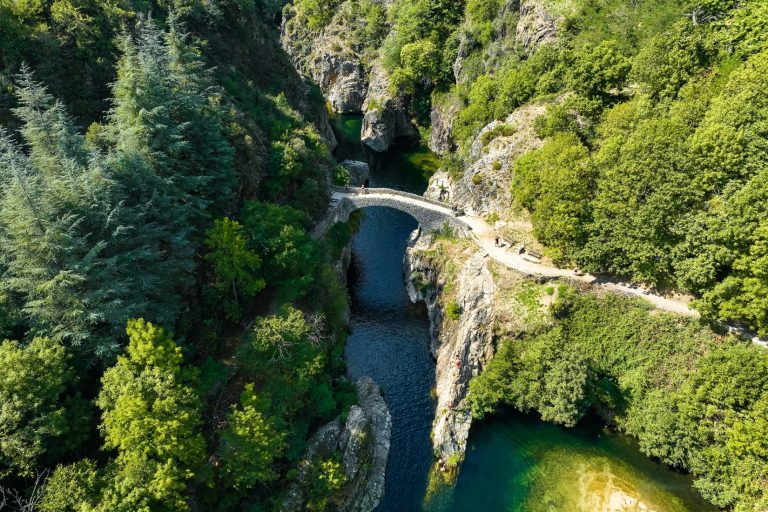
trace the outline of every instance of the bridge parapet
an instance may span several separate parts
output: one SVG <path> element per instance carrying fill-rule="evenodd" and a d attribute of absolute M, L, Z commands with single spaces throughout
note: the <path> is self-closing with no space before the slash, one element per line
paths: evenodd
<path fill-rule="evenodd" d="M 382 188 L 347 188 L 334 188 L 330 207 L 327 215 L 316 227 L 314 236 L 318 238 L 322 236 L 337 222 L 346 222 L 352 212 L 358 209 L 373 206 L 390 207 L 407 213 L 417 221 L 421 229 L 428 232 L 441 229 L 446 223 L 464 234 L 468 233 L 469 229 L 467 225 L 456 217 L 450 206 L 442 202 L 429 199 L 419 195 L 392 189 Z"/>
<path fill-rule="evenodd" d="M 340 194 L 353 195 L 382 194 L 393 195 L 416 200 L 422 203 L 426 203 L 430 204 L 451 210 L 451 206 L 446 203 L 420 195 L 395 189 L 385 188 L 375 188 L 349 187 L 346 190 L 341 187 L 332 187 L 332 192 Z"/>

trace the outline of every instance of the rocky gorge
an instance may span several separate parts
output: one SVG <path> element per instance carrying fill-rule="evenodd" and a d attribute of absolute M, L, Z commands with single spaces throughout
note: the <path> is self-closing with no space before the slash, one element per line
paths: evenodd
<path fill-rule="evenodd" d="M 489 270 L 487 261 L 482 252 L 466 247 L 458 259 L 442 260 L 453 272 L 445 273 L 439 258 L 430 257 L 431 237 L 414 232 L 404 258 L 404 272 L 408 294 L 412 302 L 424 302 L 427 308 L 430 326 L 431 354 L 436 361 L 435 394 L 437 402 L 432 434 L 432 443 L 436 457 L 442 460 L 461 460 L 465 451 L 472 419 L 465 402 L 470 380 L 481 372 L 485 364 L 494 354 L 494 332 L 495 314 L 493 306 L 497 290 Z M 455 312 L 446 312 L 450 302 Z"/>
<path fill-rule="evenodd" d="M 386 152 L 398 137 L 415 137 L 418 133 L 409 118 L 405 99 L 392 94 L 389 88 L 389 77 L 374 50 L 368 46 L 358 33 L 365 26 L 355 11 L 355 2 L 347 0 L 340 7 L 329 23 L 320 29 L 313 29 L 290 8 L 286 10 L 281 29 L 281 44 L 296 68 L 304 77 L 318 86 L 326 99 L 330 111 L 341 114 L 358 113 L 363 114 L 362 142 L 373 151 Z M 391 0 L 376 2 L 385 6 L 392 4 Z"/>

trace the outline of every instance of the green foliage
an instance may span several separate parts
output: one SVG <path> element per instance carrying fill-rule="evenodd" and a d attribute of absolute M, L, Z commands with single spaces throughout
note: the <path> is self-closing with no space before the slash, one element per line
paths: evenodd
<path fill-rule="evenodd" d="M 451 178 L 456 181 L 460 180 L 463 176 L 465 171 L 464 164 L 460 158 L 453 153 L 447 153 L 441 157 L 440 164 L 440 168 L 448 173 Z"/>
<path fill-rule="evenodd" d="M 460 318 L 461 312 L 461 308 L 457 302 L 453 301 L 446 304 L 445 311 L 449 319 L 456 321 Z"/>
<path fill-rule="evenodd" d="M 79 398 L 66 394 L 75 379 L 66 350 L 60 344 L 45 338 L 35 338 L 26 346 L 7 340 L 0 343 L 0 366 L 4 367 L 0 380 L 0 478 L 12 475 L 29 476 L 34 474 L 35 469 L 57 455 L 62 455 L 73 449 L 82 438 L 87 424 L 88 416 Z"/>
<path fill-rule="evenodd" d="M 574 425 L 590 407 L 607 413 L 620 429 L 638 438 L 642 451 L 671 465 L 691 469 L 698 489 L 716 505 L 749 511 L 765 502 L 765 489 L 754 483 L 754 475 L 764 475 L 768 469 L 765 458 L 758 456 L 768 448 L 768 439 L 750 419 L 762 414 L 768 394 L 768 353 L 758 346 L 729 339 L 721 340 L 692 321 L 650 313 L 647 308 L 630 299 L 589 295 L 559 297 L 557 324 L 542 333 L 528 335 L 521 340 L 506 340 L 483 374 L 471 381 L 469 399 L 473 415 L 480 417 L 495 410 L 500 404 L 508 404 L 521 410 L 537 410 L 545 420 Z"/>
<path fill-rule="evenodd" d="M 202 416 L 200 399 L 194 389 L 196 374 L 192 369 L 182 366 L 182 351 L 162 328 L 140 319 L 129 321 L 126 331 L 129 339 L 126 355 L 118 357 L 116 365 L 105 372 L 97 404 L 103 412 L 101 427 L 106 447 L 117 450 L 114 473 L 102 494 L 102 507 L 113 510 L 186 510 L 185 494 L 187 481 L 191 479 L 204 461 L 205 443 L 200 431 Z"/>
<path fill-rule="evenodd" d="M 141 315 L 166 326 L 174 325 L 181 307 L 181 294 L 191 284 L 194 267 L 195 243 L 210 210 L 223 208 L 229 201 L 233 177 L 231 147 L 223 137 L 213 105 L 217 95 L 193 47 L 189 46 L 171 22 L 171 29 L 164 34 L 150 21 L 144 22 L 137 43 L 126 36 L 122 43 L 123 54 L 114 86 L 115 101 L 107 125 L 91 132 L 99 150 L 78 133 L 66 111 L 26 69 L 19 78 L 17 115 L 26 147 L 19 147 L 4 131 L 0 145 L 5 176 L 0 208 L 9 286 L 22 297 L 35 329 L 109 361 L 121 345 L 121 332 L 128 318 Z"/>
<path fill-rule="evenodd" d="M 574 134 L 557 134 L 540 149 L 527 154 L 516 161 L 512 192 L 516 200 L 531 211 L 534 233 L 538 239 L 556 250 L 555 261 L 569 261 L 580 248 L 586 239 L 585 224 L 590 218 L 590 200 L 593 188 L 593 173 L 588 160 L 588 151 Z"/>
<path fill-rule="evenodd" d="M 481 145 L 486 146 L 497 137 L 506 137 L 513 136 L 517 129 L 513 126 L 505 123 L 500 123 L 490 130 L 484 131 L 481 136 Z"/>
<path fill-rule="evenodd" d="M 99 495 L 103 484 L 98 467 L 94 462 L 88 459 L 84 459 L 69 465 L 58 465 L 45 484 L 42 501 L 39 506 L 43 512 L 79 512 L 83 510 L 95 510 L 99 500 Z"/>
<path fill-rule="evenodd" d="M 494 34 L 493 22 L 498 14 L 501 6 L 500 0 L 468 0 L 466 4 L 465 11 L 466 20 L 464 28 L 473 39 L 483 46 L 488 44 Z"/>
<path fill-rule="evenodd" d="M 221 455 L 224 460 L 224 470 L 227 479 L 236 490 L 245 491 L 260 483 L 265 483 L 276 478 L 277 474 L 272 467 L 273 460 L 283 454 L 285 434 L 277 430 L 270 420 L 262 411 L 265 407 L 255 392 L 252 384 L 248 384 L 240 397 L 240 407 L 233 407 L 230 413 L 228 426 L 221 434 Z"/>
<path fill-rule="evenodd" d="M 417 122 L 424 126 L 428 125 L 430 97 L 433 90 L 446 87 L 452 77 L 452 66 L 457 54 L 457 47 L 453 35 L 463 16 L 464 0 L 398 0 L 388 7 L 388 17 L 392 25 L 392 29 L 382 44 L 380 52 L 382 61 L 390 76 L 390 88 L 393 94 L 410 97 L 409 106 Z"/>
<path fill-rule="evenodd" d="M 252 296 L 265 287 L 265 281 L 258 276 L 258 271 L 261 266 L 261 260 L 258 255 L 246 247 L 246 241 L 243 235 L 243 226 L 237 222 L 225 217 L 214 222 L 214 226 L 208 231 L 205 243 L 209 250 L 205 258 L 212 263 L 214 275 L 213 285 L 220 293 L 220 299 L 224 301 L 224 308 L 229 318 L 236 321 L 240 315 L 239 296 Z"/>
<path fill-rule="evenodd" d="M 427 86 L 435 81 L 439 76 L 438 64 L 440 56 L 437 47 L 432 40 L 425 39 L 406 44 L 401 48 L 400 61 L 401 65 L 393 71 L 390 80 L 390 89 L 393 94 L 401 94 L 412 95 L 416 93 L 416 89 L 419 84 Z"/>
<path fill-rule="evenodd" d="M 308 511 L 317 512 L 322 512 L 334 510 L 342 503 L 341 497 L 338 493 L 344 486 L 347 477 L 340 456 L 337 454 L 327 459 L 317 461 L 310 467 L 309 478 L 311 485 L 308 493 L 306 506 Z"/>
<path fill-rule="evenodd" d="M 681 87 L 694 76 L 706 61 L 706 49 L 701 35 L 684 22 L 680 22 L 674 28 L 673 32 L 660 35 L 651 40 L 639 53 L 634 61 L 632 72 L 632 78 L 639 82 L 644 92 L 654 99 L 663 99 L 674 98 Z"/>
<path fill-rule="evenodd" d="M 213 403 L 202 404 L 198 394 L 241 392 L 242 381 L 229 381 L 235 365 L 216 349 L 236 352 L 237 336 L 222 329 L 226 298 L 246 302 L 268 284 L 264 299 L 304 297 L 339 330 L 346 297 L 321 245 L 306 234 L 312 225 L 306 214 L 319 215 L 327 208 L 326 178 L 334 163 L 324 141 L 308 121 L 320 104 L 316 93 L 307 96 L 267 23 L 282 8 L 283 0 L 145 1 L 43 0 L 0 2 L 0 221 L 2 288 L 0 292 L 0 334 L 25 341 L 0 344 L 0 353 L 18 372 L 7 370 L 1 389 L 0 475 L 19 486 L 38 468 L 59 466 L 50 476 L 41 506 L 45 510 L 140 512 L 186 510 L 194 502 L 222 512 L 237 508 L 256 483 L 262 487 L 289 466 L 279 457 L 298 458 L 311 427 L 337 413 L 337 387 L 332 379 L 344 368 L 337 348 L 310 341 L 305 360 L 297 356 L 295 366 L 251 376 L 253 401 L 244 392 L 242 404 L 233 408 L 226 424 L 214 420 Z M 380 42 L 388 26 L 380 2 L 361 2 L 362 29 Z M 175 330 L 202 367 L 205 378 L 199 381 L 161 327 Z M 104 454 L 97 451 L 101 441 L 89 420 L 88 407 L 76 391 L 97 398 L 103 413 Z M 240 203 L 256 198 L 294 206 L 253 209 L 251 217 L 238 215 Z M 126 322 L 140 316 L 152 323 L 130 323 L 130 348 L 97 384 L 104 365 L 111 365 L 124 348 Z M 322 1 L 313 6 L 327 14 L 335 7 Z M 90 127 L 84 137 L 74 120 Z M 212 444 L 208 449 L 201 434 L 204 429 Z M 35 77 L 21 63 L 35 68 Z M 40 350 L 45 360 L 31 357 Z M 246 312 L 262 305 L 249 303 Z"/>
<path fill-rule="evenodd" d="M 328 203 L 328 193 L 325 186 L 326 171 L 332 169 L 335 165 L 325 142 L 314 129 L 307 127 L 299 128 L 301 117 L 288 103 L 285 97 L 282 93 L 275 98 L 274 105 L 278 111 L 275 123 L 271 128 L 274 136 L 266 164 L 269 179 L 262 181 L 262 197 L 276 203 L 283 203 L 312 215 L 324 213 Z"/>
<path fill-rule="evenodd" d="M 326 419 L 336 408 L 334 403 L 329 406 L 328 401 L 333 399 L 328 375 L 324 373 L 327 362 L 326 340 L 323 334 L 323 317 L 316 315 L 305 315 L 293 306 L 284 306 L 278 314 L 260 318 L 256 322 L 249 340 L 240 349 L 237 357 L 239 365 L 246 376 L 259 379 L 263 384 L 261 392 L 269 406 L 263 412 L 271 417 L 280 431 L 286 432 L 287 457 L 294 460 L 301 456 L 305 432 L 309 421 L 318 417 Z"/>
<path fill-rule="evenodd" d="M 161 32 L 152 21 L 142 22 L 137 40 L 126 37 L 121 42 L 123 56 L 117 66 L 117 80 L 113 88 L 114 106 L 111 113 L 111 126 L 113 141 L 118 150 L 138 153 L 146 160 L 171 193 L 185 199 L 183 208 L 177 204 L 177 215 L 200 230 L 207 220 L 207 212 L 210 208 L 220 211 L 229 206 L 234 182 L 233 150 L 223 135 L 216 103 L 219 99 L 211 77 L 198 55 L 197 49 L 189 45 L 172 18 L 169 32 Z"/>
<path fill-rule="evenodd" d="M 573 90 L 579 93 L 589 97 L 606 95 L 612 89 L 619 88 L 624 84 L 631 67 L 631 61 L 620 52 L 617 42 L 610 40 L 602 42 L 593 48 L 587 47 L 576 53 L 573 65 L 569 70 L 568 80 Z"/>
<path fill-rule="evenodd" d="M 265 202 L 249 201 L 242 208 L 243 225 L 248 238 L 247 248 L 256 253 L 262 262 L 263 274 L 265 281 L 279 290 L 284 300 L 292 300 L 307 294 L 315 279 L 315 270 L 321 257 L 318 244 L 307 232 L 310 226 L 310 221 L 304 213 L 289 206 L 282 206 Z"/>
<path fill-rule="evenodd" d="M 337 0 L 327 1 L 329 0 L 295 0 L 294 5 L 299 15 L 306 20 L 306 24 L 310 29 L 315 30 L 321 29 L 328 24 L 335 13 L 340 2 Z"/>

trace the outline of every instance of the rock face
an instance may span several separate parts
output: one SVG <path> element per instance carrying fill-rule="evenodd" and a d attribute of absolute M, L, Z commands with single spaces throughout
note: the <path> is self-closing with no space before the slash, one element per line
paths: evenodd
<path fill-rule="evenodd" d="M 303 512 L 305 508 L 307 486 L 309 485 L 309 470 L 314 462 L 324 460 L 335 454 L 340 454 L 346 477 L 346 484 L 340 492 L 341 504 L 337 510 L 341 512 L 371 512 L 377 507 L 384 493 L 385 471 L 390 447 L 391 429 L 391 419 L 390 414 L 376 384 L 369 377 L 363 377 L 357 383 L 359 405 L 353 406 L 350 410 L 345 423 L 338 418 L 323 427 L 310 439 L 304 460 L 300 464 L 299 475 L 289 490 L 281 512 Z"/>
<path fill-rule="evenodd" d="M 370 63 L 364 64 L 363 57 L 366 53 L 365 41 L 360 41 L 356 31 L 360 22 L 357 18 L 352 0 L 342 3 L 330 23 L 321 29 L 310 30 L 291 8 L 286 11 L 281 29 L 281 43 L 296 68 L 304 77 L 318 84 L 332 111 L 339 113 L 363 113 L 362 142 L 375 151 L 386 152 L 397 137 L 415 137 L 417 132 L 408 118 L 404 100 L 390 93 L 388 76 L 378 60 L 372 58 Z M 392 0 L 378 0 L 385 6 L 390 6 Z"/>
<path fill-rule="evenodd" d="M 553 14 L 541 0 L 520 0 L 520 17 L 517 26 L 515 37 L 518 44 L 525 50 L 530 53 L 538 47 L 542 45 L 556 41 L 559 27 L 562 22 L 562 17 Z"/>
<path fill-rule="evenodd" d="M 438 171 L 431 178 L 425 196 L 453 204 L 463 209 L 473 211 L 481 215 L 486 215 L 493 212 L 503 213 L 511 204 L 510 186 L 514 176 L 513 171 L 516 159 L 529 151 L 539 148 L 543 145 L 543 140 L 536 135 L 534 128 L 534 120 L 546 112 L 546 103 L 537 103 L 524 106 L 516 110 L 503 121 L 494 121 L 483 128 L 473 142 L 463 177 L 455 181 L 444 171 Z M 506 131 L 498 127 L 505 124 Z"/>
<path fill-rule="evenodd" d="M 326 93 L 327 98 L 333 111 L 340 113 L 354 113 L 359 112 L 367 92 L 367 82 L 362 65 L 358 62 L 353 62 L 337 56 L 324 54 L 318 66 L 319 71 L 315 78 Z"/>
<path fill-rule="evenodd" d="M 362 46 L 354 36 L 354 28 L 346 11 L 350 5 L 344 3 L 328 26 L 320 30 L 311 30 L 296 17 L 293 9 L 286 10 L 281 30 L 281 44 L 290 57 L 297 70 L 303 75 L 318 84 L 333 111 L 340 113 L 355 113 L 361 111 L 363 102 L 367 94 L 368 83 L 364 66 L 361 62 Z"/>
<path fill-rule="evenodd" d="M 331 126 L 327 109 L 323 108 L 319 108 L 315 116 L 316 121 L 315 124 L 320 134 L 326 141 L 330 151 L 335 150 L 338 145 L 338 142 Z"/>
<path fill-rule="evenodd" d="M 415 137 L 419 134 L 408 118 L 406 106 L 401 98 L 393 97 L 389 90 L 389 78 L 381 63 L 375 63 L 370 74 L 370 83 L 367 97 L 363 105 L 364 115 L 361 136 L 362 143 L 377 152 L 387 151 L 397 137 Z"/>
<path fill-rule="evenodd" d="M 431 351 L 436 360 L 436 383 L 437 405 L 432 434 L 434 452 L 445 460 L 455 453 L 463 459 L 472 418 L 466 405 L 466 398 L 470 379 L 479 374 L 494 353 L 493 327 L 496 286 L 487 265 L 487 259 L 483 252 L 477 252 L 464 262 L 456 277 L 450 280 L 456 291 L 456 302 L 461 310 L 459 322 L 445 321 L 440 301 L 445 279 L 428 260 L 422 257 L 421 251 L 430 246 L 427 238 L 414 235 L 409 243 L 404 262 L 407 291 L 412 302 L 423 301 L 427 306 L 430 323 Z"/>
<path fill-rule="evenodd" d="M 436 153 L 444 153 L 453 150 L 455 146 L 453 138 L 451 134 L 453 123 L 461 108 L 461 104 L 457 101 L 450 100 L 444 103 L 438 103 L 433 106 L 431 113 L 431 127 L 432 127 L 429 144 L 430 149 Z"/>

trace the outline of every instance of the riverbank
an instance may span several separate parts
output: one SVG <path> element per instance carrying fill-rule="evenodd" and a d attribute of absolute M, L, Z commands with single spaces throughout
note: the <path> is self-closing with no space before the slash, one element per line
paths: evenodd
<path fill-rule="evenodd" d="M 347 343 L 346 356 L 350 374 L 354 376 L 370 375 L 381 385 L 394 422 L 384 499 L 376 512 L 427 510 L 431 512 L 475 512 L 477 502 L 489 510 L 517 510 L 529 512 L 542 494 L 565 493 L 570 489 L 571 471 L 552 472 L 548 462 L 552 460 L 541 448 L 550 445 L 560 447 L 553 452 L 586 468 L 583 481 L 591 474 L 604 486 L 589 485 L 582 503 L 610 504 L 610 496 L 620 496 L 610 489 L 619 489 L 624 497 L 655 506 L 659 512 L 706 510 L 687 478 L 647 459 L 630 439 L 610 431 L 583 431 L 584 424 L 573 430 L 542 422 L 534 415 L 518 414 L 492 416 L 476 424 L 469 433 L 466 458 L 454 487 L 442 485 L 430 488 L 433 459 L 430 434 L 436 409 L 435 364 L 431 354 L 428 316 L 423 307 L 410 304 L 402 279 L 402 257 L 408 236 L 417 226 L 409 216 L 389 208 L 364 208 L 365 215 L 354 241 L 349 283 L 352 306 L 351 333 Z M 372 186 L 396 186 L 400 183 L 418 183 L 419 173 L 380 174 L 372 164 Z M 483 441 L 520 438 L 524 432 L 531 442 L 518 450 L 511 444 Z M 576 510 L 575 501 L 554 501 L 554 510 Z M 578 447 L 593 447 L 603 456 L 595 458 Z M 635 468 L 638 463 L 647 465 L 642 471 Z M 603 472 L 594 472 L 596 467 L 605 468 Z M 668 482 L 676 482 L 667 489 Z"/>

